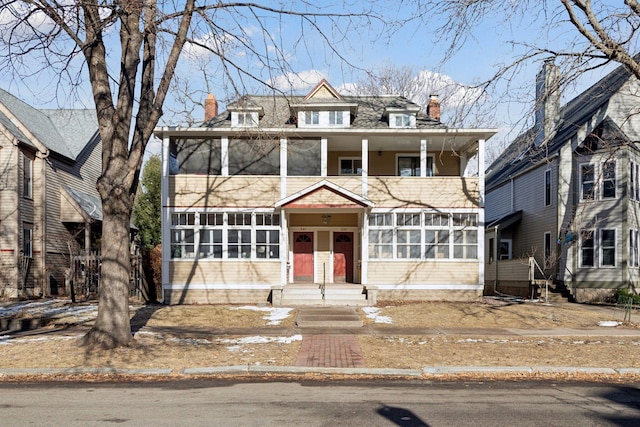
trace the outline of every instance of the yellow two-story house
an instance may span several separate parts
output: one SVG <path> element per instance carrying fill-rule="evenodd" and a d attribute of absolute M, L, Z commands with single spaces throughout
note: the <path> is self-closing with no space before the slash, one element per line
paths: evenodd
<path fill-rule="evenodd" d="M 496 133 L 494 129 L 451 129 L 440 122 L 440 105 L 435 95 L 425 109 L 400 96 L 342 96 L 327 81 L 321 81 L 307 96 L 244 96 L 219 115 L 216 100 L 210 96 L 205 107 L 206 122 L 200 127 L 166 127 L 157 129 L 156 134 L 163 141 L 163 297 L 166 304 L 182 303 L 373 304 L 378 300 L 478 300 L 483 292 L 484 274 L 484 142 Z"/>

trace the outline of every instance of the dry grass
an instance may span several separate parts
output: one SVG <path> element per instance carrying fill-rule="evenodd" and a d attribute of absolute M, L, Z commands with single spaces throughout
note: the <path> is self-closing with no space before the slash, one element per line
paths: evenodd
<path fill-rule="evenodd" d="M 358 339 L 368 367 L 411 368 L 438 365 L 471 366 L 546 366 L 640 367 L 638 352 L 640 337 L 631 337 L 592 339 L 561 337 L 472 336 L 466 335 L 385 336 L 385 328 L 396 327 L 440 328 L 574 328 L 595 327 L 599 320 L 612 320 L 603 313 L 577 305 L 546 306 L 541 304 L 403 303 L 384 302 L 379 304 L 380 315 L 392 317 L 392 325 L 375 324 L 379 335 L 360 335 Z M 294 366 L 301 342 L 299 337 L 261 337 L 272 342 L 242 341 L 247 337 L 217 336 L 201 331 L 186 333 L 152 332 L 164 327 L 207 328 L 234 328 L 269 327 L 268 312 L 251 310 L 239 307 L 202 305 L 198 306 L 139 306 L 131 318 L 135 330 L 142 326 L 149 327 L 137 332 L 132 346 L 109 351 L 96 350 L 78 346 L 76 342 L 88 325 L 66 331 L 40 330 L 38 334 L 10 340 L 0 346 L 0 368 L 78 367 L 149 368 L 172 368 L 176 373 L 183 368 L 246 365 Z M 273 328 L 293 327 L 297 311 L 292 310 L 287 318 Z M 70 317 L 57 323 L 73 322 Z"/>

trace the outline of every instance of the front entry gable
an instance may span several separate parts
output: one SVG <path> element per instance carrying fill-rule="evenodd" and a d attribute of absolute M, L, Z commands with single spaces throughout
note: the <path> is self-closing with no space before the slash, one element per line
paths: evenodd
<path fill-rule="evenodd" d="M 275 203 L 275 208 L 300 208 L 304 209 L 323 208 L 364 208 L 371 207 L 375 204 L 369 200 L 326 180 L 323 180 Z"/>

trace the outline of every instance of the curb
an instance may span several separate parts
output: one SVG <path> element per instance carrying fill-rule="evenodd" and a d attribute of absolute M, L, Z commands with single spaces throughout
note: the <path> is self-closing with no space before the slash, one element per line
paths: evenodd
<path fill-rule="evenodd" d="M 640 368 L 609 368 L 587 367 L 554 367 L 462 366 L 432 366 L 419 369 L 358 368 L 278 366 L 241 365 L 237 366 L 185 368 L 177 373 L 184 376 L 247 375 L 286 374 L 294 375 L 315 374 L 357 376 L 372 376 L 418 378 L 440 376 L 463 375 L 476 375 L 480 376 L 501 375 L 562 374 L 574 375 L 579 374 L 617 376 L 631 376 L 640 375 Z M 0 369 L 0 377 L 43 376 L 119 375 L 160 377 L 174 375 L 174 370 L 170 368 L 154 369 L 133 369 L 95 368 L 14 368 Z"/>

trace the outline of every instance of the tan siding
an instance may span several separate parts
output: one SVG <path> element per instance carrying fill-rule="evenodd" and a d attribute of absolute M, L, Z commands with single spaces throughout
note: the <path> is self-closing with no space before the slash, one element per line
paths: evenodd
<path fill-rule="evenodd" d="M 280 276 L 280 261 L 274 261 L 254 262 L 250 261 L 203 261 L 202 262 L 174 261 L 169 263 L 169 280 L 171 284 L 176 284 L 180 285 L 187 284 L 251 284 L 255 283 L 276 285 L 281 283 Z"/>
<path fill-rule="evenodd" d="M 170 196 L 169 205 L 180 207 L 271 207 L 280 199 L 280 177 L 236 176 L 232 177 L 212 176 L 178 175 L 169 176 L 169 192 Z"/>
<path fill-rule="evenodd" d="M 330 277 L 330 256 L 331 258 L 330 249 L 330 231 L 319 231 L 316 233 L 317 245 L 317 249 L 314 255 L 316 258 L 316 265 L 318 270 L 316 276 L 318 282 L 323 282 L 323 276 L 325 281 L 328 282 Z"/>
<path fill-rule="evenodd" d="M 328 178 L 314 177 L 287 177 L 286 184 L 287 196 L 290 196 L 311 186 L 325 179 L 330 182 L 338 186 L 354 193 L 358 195 L 362 194 L 362 177 L 344 177 L 346 176 L 338 177 L 333 176 Z"/>
<path fill-rule="evenodd" d="M 369 165 L 368 176 L 397 176 L 397 154 L 409 154 L 419 156 L 420 152 L 394 151 L 371 151 L 368 153 L 369 159 Z M 434 161 L 434 174 L 444 176 L 460 176 L 460 157 L 454 153 L 449 151 L 442 152 L 428 152 L 427 155 L 433 157 Z M 328 151 L 328 159 L 327 172 L 330 176 L 339 174 L 339 158 L 344 157 L 361 158 L 363 152 L 359 151 Z"/>
<path fill-rule="evenodd" d="M 431 284 L 435 285 L 450 284 L 478 284 L 479 278 L 478 267 L 478 263 L 470 262 L 436 262 L 432 261 L 414 262 L 401 262 L 369 261 L 368 266 L 368 285 L 395 284 L 399 285 L 406 284 Z"/>
<path fill-rule="evenodd" d="M 368 198 L 374 202 L 376 207 L 410 207 L 433 208 L 472 208 L 478 206 L 479 195 L 477 178 L 466 178 L 452 177 L 448 178 L 430 177 L 423 178 L 417 177 L 391 177 L 383 178 L 369 177 Z"/>
<path fill-rule="evenodd" d="M 434 175 L 439 176 L 461 176 L 460 167 L 460 157 L 456 154 L 452 152 L 448 152 L 443 152 L 429 153 L 427 154 L 434 157 Z"/>

